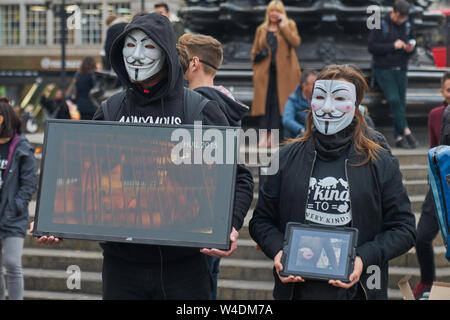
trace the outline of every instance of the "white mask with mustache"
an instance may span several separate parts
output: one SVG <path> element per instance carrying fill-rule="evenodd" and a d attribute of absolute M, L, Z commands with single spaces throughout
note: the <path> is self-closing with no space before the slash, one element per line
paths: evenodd
<path fill-rule="evenodd" d="M 315 82 L 311 104 L 312 113 L 314 124 L 318 131 L 325 135 L 332 135 L 346 128 L 352 121 L 355 113 L 356 97 L 356 88 L 354 84 L 346 81 L 334 80 L 318 80 Z"/>
<path fill-rule="evenodd" d="M 126 36 L 122 53 L 126 69 L 131 80 L 135 82 L 141 82 L 148 79 L 159 72 L 164 65 L 166 56 L 160 47 L 141 30 L 133 30 Z"/>

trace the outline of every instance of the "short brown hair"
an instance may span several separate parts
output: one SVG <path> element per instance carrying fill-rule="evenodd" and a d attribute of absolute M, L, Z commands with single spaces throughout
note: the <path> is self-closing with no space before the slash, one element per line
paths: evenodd
<path fill-rule="evenodd" d="M 110 26 L 112 22 L 118 18 L 118 16 L 114 14 L 109 14 L 111 15 L 108 15 L 105 22 L 106 22 L 106 26 Z"/>
<path fill-rule="evenodd" d="M 154 4 L 154 9 L 156 9 L 160 7 L 163 7 L 166 11 L 168 14 L 170 11 L 168 4 L 164 2 L 161 2 L 159 3 Z"/>
<path fill-rule="evenodd" d="M 449 80 L 450 80 L 450 72 L 446 71 L 442 77 L 441 80 L 441 87 L 443 88 L 446 81 Z"/>
<path fill-rule="evenodd" d="M 310 69 L 307 69 L 303 70 L 300 83 L 302 84 L 306 83 L 309 77 L 312 76 L 317 76 L 317 72 L 314 70 Z"/>
<path fill-rule="evenodd" d="M 185 74 L 189 66 L 189 58 L 188 54 L 186 50 L 186 47 L 178 43 L 177 42 L 176 47 L 177 52 L 183 71 Z"/>
<path fill-rule="evenodd" d="M 223 59 L 223 55 L 222 44 L 216 39 L 210 36 L 200 34 L 196 35 L 190 34 L 184 34 L 178 39 L 178 44 L 185 46 L 188 53 L 190 57 L 197 56 L 203 64 L 204 66 L 205 73 L 211 74 L 215 75 L 216 72 L 219 68 L 222 63 Z"/>
<path fill-rule="evenodd" d="M 410 5 L 408 1 L 404 0 L 397 0 L 394 2 L 393 9 L 393 10 L 399 13 L 401 14 L 399 15 L 405 16 L 409 15 Z"/>

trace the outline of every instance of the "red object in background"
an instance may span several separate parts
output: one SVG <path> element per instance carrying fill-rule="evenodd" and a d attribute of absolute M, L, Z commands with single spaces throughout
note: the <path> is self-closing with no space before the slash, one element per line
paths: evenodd
<path fill-rule="evenodd" d="M 441 46 L 437 47 L 433 47 L 432 49 L 432 53 L 434 58 L 435 66 L 438 67 L 446 67 L 447 57 L 447 51 L 445 47 L 446 46 Z M 450 16 L 450 8 L 443 8 L 445 9 L 431 10 L 431 12 L 438 12 L 443 14 L 448 19 Z"/>
<path fill-rule="evenodd" d="M 444 9 L 431 10 L 431 12 L 439 12 L 443 14 L 443 15 L 447 17 L 450 16 L 450 8 L 442 8 Z"/>
<path fill-rule="evenodd" d="M 431 51 L 432 51 L 434 59 L 435 65 L 437 67 L 446 67 L 447 57 L 447 51 L 444 45 L 439 47 L 433 47 Z"/>

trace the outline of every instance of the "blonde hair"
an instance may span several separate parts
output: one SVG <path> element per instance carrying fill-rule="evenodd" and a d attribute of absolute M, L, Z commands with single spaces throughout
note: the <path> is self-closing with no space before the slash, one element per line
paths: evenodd
<path fill-rule="evenodd" d="M 210 36 L 199 34 L 195 35 L 191 34 L 184 34 L 178 39 L 178 44 L 185 47 L 190 57 L 196 56 L 200 59 L 203 64 L 205 73 L 215 75 L 217 70 L 221 66 L 223 59 L 223 55 L 222 44 L 216 39 Z"/>
<path fill-rule="evenodd" d="M 268 26 L 270 23 L 269 14 L 271 10 L 275 9 L 281 12 L 287 19 L 287 15 L 283 2 L 279 0 L 272 0 L 267 6 L 265 18 L 265 20 L 263 24 L 263 26 L 268 27 Z"/>

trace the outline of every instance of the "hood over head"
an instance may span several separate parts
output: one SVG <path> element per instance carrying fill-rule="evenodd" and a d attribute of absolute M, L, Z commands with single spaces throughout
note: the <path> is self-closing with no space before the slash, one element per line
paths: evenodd
<path fill-rule="evenodd" d="M 112 67 L 123 84 L 129 89 L 131 89 L 144 99 L 151 101 L 163 98 L 171 94 L 177 94 L 179 89 L 183 87 L 183 74 L 177 53 L 175 36 L 171 22 L 163 15 L 156 13 L 138 15 L 127 25 L 122 33 L 117 37 L 112 46 L 110 54 L 110 59 Z M 131 81 L 124 63 L 123 52 L 125 37 L 133 30 L 140 30 L 150 37 L 162 50 L 166 56 L 166 60 L 164 70 L 166 70 L 167 74 L 156 87 L 154 92 L 147 96 L 139 85 Z"/>

